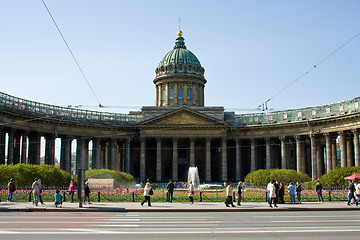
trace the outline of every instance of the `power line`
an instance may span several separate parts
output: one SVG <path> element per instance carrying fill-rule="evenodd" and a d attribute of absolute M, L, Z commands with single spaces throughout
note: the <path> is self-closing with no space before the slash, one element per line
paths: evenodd
<path fill-rule="evenodd" d="M 332 52 L 327 56 L 308 70 L 293 81 L 283 88 L 278 92 L 263 103 L 258 106 L 258 109 L 267 110 L 267 103 L 280 94 L 287 89 L 296 82 L 315 69 L 321 64 L 324 62 L 344 47 L 353 40 L 360 35 L 360 32 L 354 36 L 335 50 Z"/>
<path fill-rule="evenodd" d="M 84 72 L 78 62 L 69 45 L 63 35 L 55 20 L 46 4 L 44 0 L 42 0 L 42 2 L 52 20 L 59 33 L 65 44 L 72 57 L 81 73 L 86 82 L 93 94 L 97 101 L 99 105 L 99 107 L 103 107 L 102 106 L 92 87 L 89 82 Z"/>

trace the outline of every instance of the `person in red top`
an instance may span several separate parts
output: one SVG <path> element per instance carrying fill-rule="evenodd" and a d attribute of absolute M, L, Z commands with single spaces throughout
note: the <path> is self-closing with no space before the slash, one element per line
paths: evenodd
<path fill-rule="evenodd" d="M 74 180 L 72 180 L 70 181 L 69 190 L 68 188 L 71 198 L 71 203 L 73 203 L 73 199 L 75 190 L 76 190 L 76 186 L 74 182 Z"/>

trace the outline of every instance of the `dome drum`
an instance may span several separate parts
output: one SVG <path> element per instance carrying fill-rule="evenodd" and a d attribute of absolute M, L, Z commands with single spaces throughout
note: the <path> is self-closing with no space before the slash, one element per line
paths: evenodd
<path fill-rule="evenodd" d="M 156 86 L 156 106 L 179 106 L 184 105 L 197 106 L 199 107 L 204 106 L 204 88 L 207 81 L 204 77 L 205 69 L 201 66 L 200 62 L 194 54 L 186 48 L 184 39 L 179 33 L 179 37 L 176 40 L 174 48 L 166 54 L 164 58 L 160 62 L 159 66 L 155 69 L 156 77 L 153 82 Z"/>

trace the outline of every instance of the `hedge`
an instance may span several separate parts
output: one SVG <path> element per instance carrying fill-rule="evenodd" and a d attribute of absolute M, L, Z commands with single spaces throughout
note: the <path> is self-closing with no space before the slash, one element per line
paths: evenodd
<path fill-rule="evenodd" d="M 294 182 L 294 183 L 298 181 L 301 182 L 307 182 L 311 180 L 310 176 L 304 173 L 300 172 L 296 172 L 295 170 L 285 169 L 272 169 L 268 170 L 260 169 L 261 170 L 254 171 L 248 174 L 245 178 L 245 183 L 250 183 L 254 185 L 254 186 L 258 186 L 265 185 L 271 181 L 269 180 L 276 180 L 276 181 L 285 183 Z"/>
<path fill-rule="evenodd" d="M 320 182 L 325 186 L 347 186 L 348 184 L 348 182 L 343 178 L 349 176 L 355 173 L 360 173 L 360 166 L 356 166 L 358 167 L 349 167 L 337 168 L 328 172 L 328 173 L 321 176 L 320 178 Z"/>
<path fill-rule="evenodd" d="M 10 178 L 13 178 L 15 185 L 20 187 L 27 186 L 31 186 L 34 181 L 34 178 L 37 177 L 41 179 L 42 185 L 47 186 L 68 186 L 70 179 L 70 174 L 51 165 L 40 165 L 24 164 L 20 164 L 12 165 L 14 164 L 6 165 L 2 164 L 0 167 L 0 185 L 6 186 Z"/>

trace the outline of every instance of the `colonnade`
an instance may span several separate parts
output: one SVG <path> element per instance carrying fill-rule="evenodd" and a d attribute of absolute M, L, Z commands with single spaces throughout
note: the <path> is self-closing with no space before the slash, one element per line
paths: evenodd
<path fill-rule="evenodd" d="M 43 136 L 45 143 L 45 154 L 43 163 L 49 165 L 55 165 L 55 139 L 61 138 L 60 163 L 60 168 L 70 173 L 73 170 L 80 168 L 89 169 L 89 160 L 91 161 L 91 169 L 107 168 L 113 170 L 129 171 L 129 164 L 126 164 L 126 139 L 77 137 L 66 135 L 57 136 L 54 134 L 43 134 L 39 132 L 34 132 L 12 129 L 14 128 L 0 128 L 0 164 L 15 164 L 20 163 L 41 165 L 41 139 Z M 72 167 L 72 147 L 73 141 L 76 141 L 76 165 Z M 92 149 L 89 150 L 89 144 L 92 140 Z M 89 151 L 91 154 L 91 158 L 89 159 Z"/>
<path fill-rule="evenodd" d="M 360 166 L 359 131 L 354 129 L 338 132 L 330 132 L 318 134 L 257 138 L 252 138 L 217 136 L 192 136 L 188 137 L 180 136 L 143 136 L 139 138 L 130 139 L 78 137 L 68 135 L 42 134 L 38 132 L 25 131 L 9 128 L 0 128 L 0 164 L 15 164 L 19 163 L 40 164 L 41 137 L 45 139 L 45 155 L 44 164 L 55 165 L 55 142 L 56 138 L 61 138 L 60 161 L 60 168 L 70 173 L 74 169 L 97 169 L 104 168 L 132 173 L 137 179 L 144 180 L 152 174 L 153 180 L 159 182 L 171 177 L 174 181 L 185 180 L 179 174 L 181 166 L 193 167 L 198 166 L 201 170 L 201 181 L 208 182 L 243 179 L 246 173 L 261 169 L 270 169 L 274 168 L 291 169 L 309 174 L 313 179 L 317 179 L 323 174 L 337 167 L 345 167 Z M 72 143 L 76 139 L 76 166 L 72 166 Z M 149 151 L 149 146 L 155 146 L 154 151 Z M 89 153 L 91 153 L 91 166 L 89 166 Z M 89 150 L 90 141 L 92 146 Z"/>

